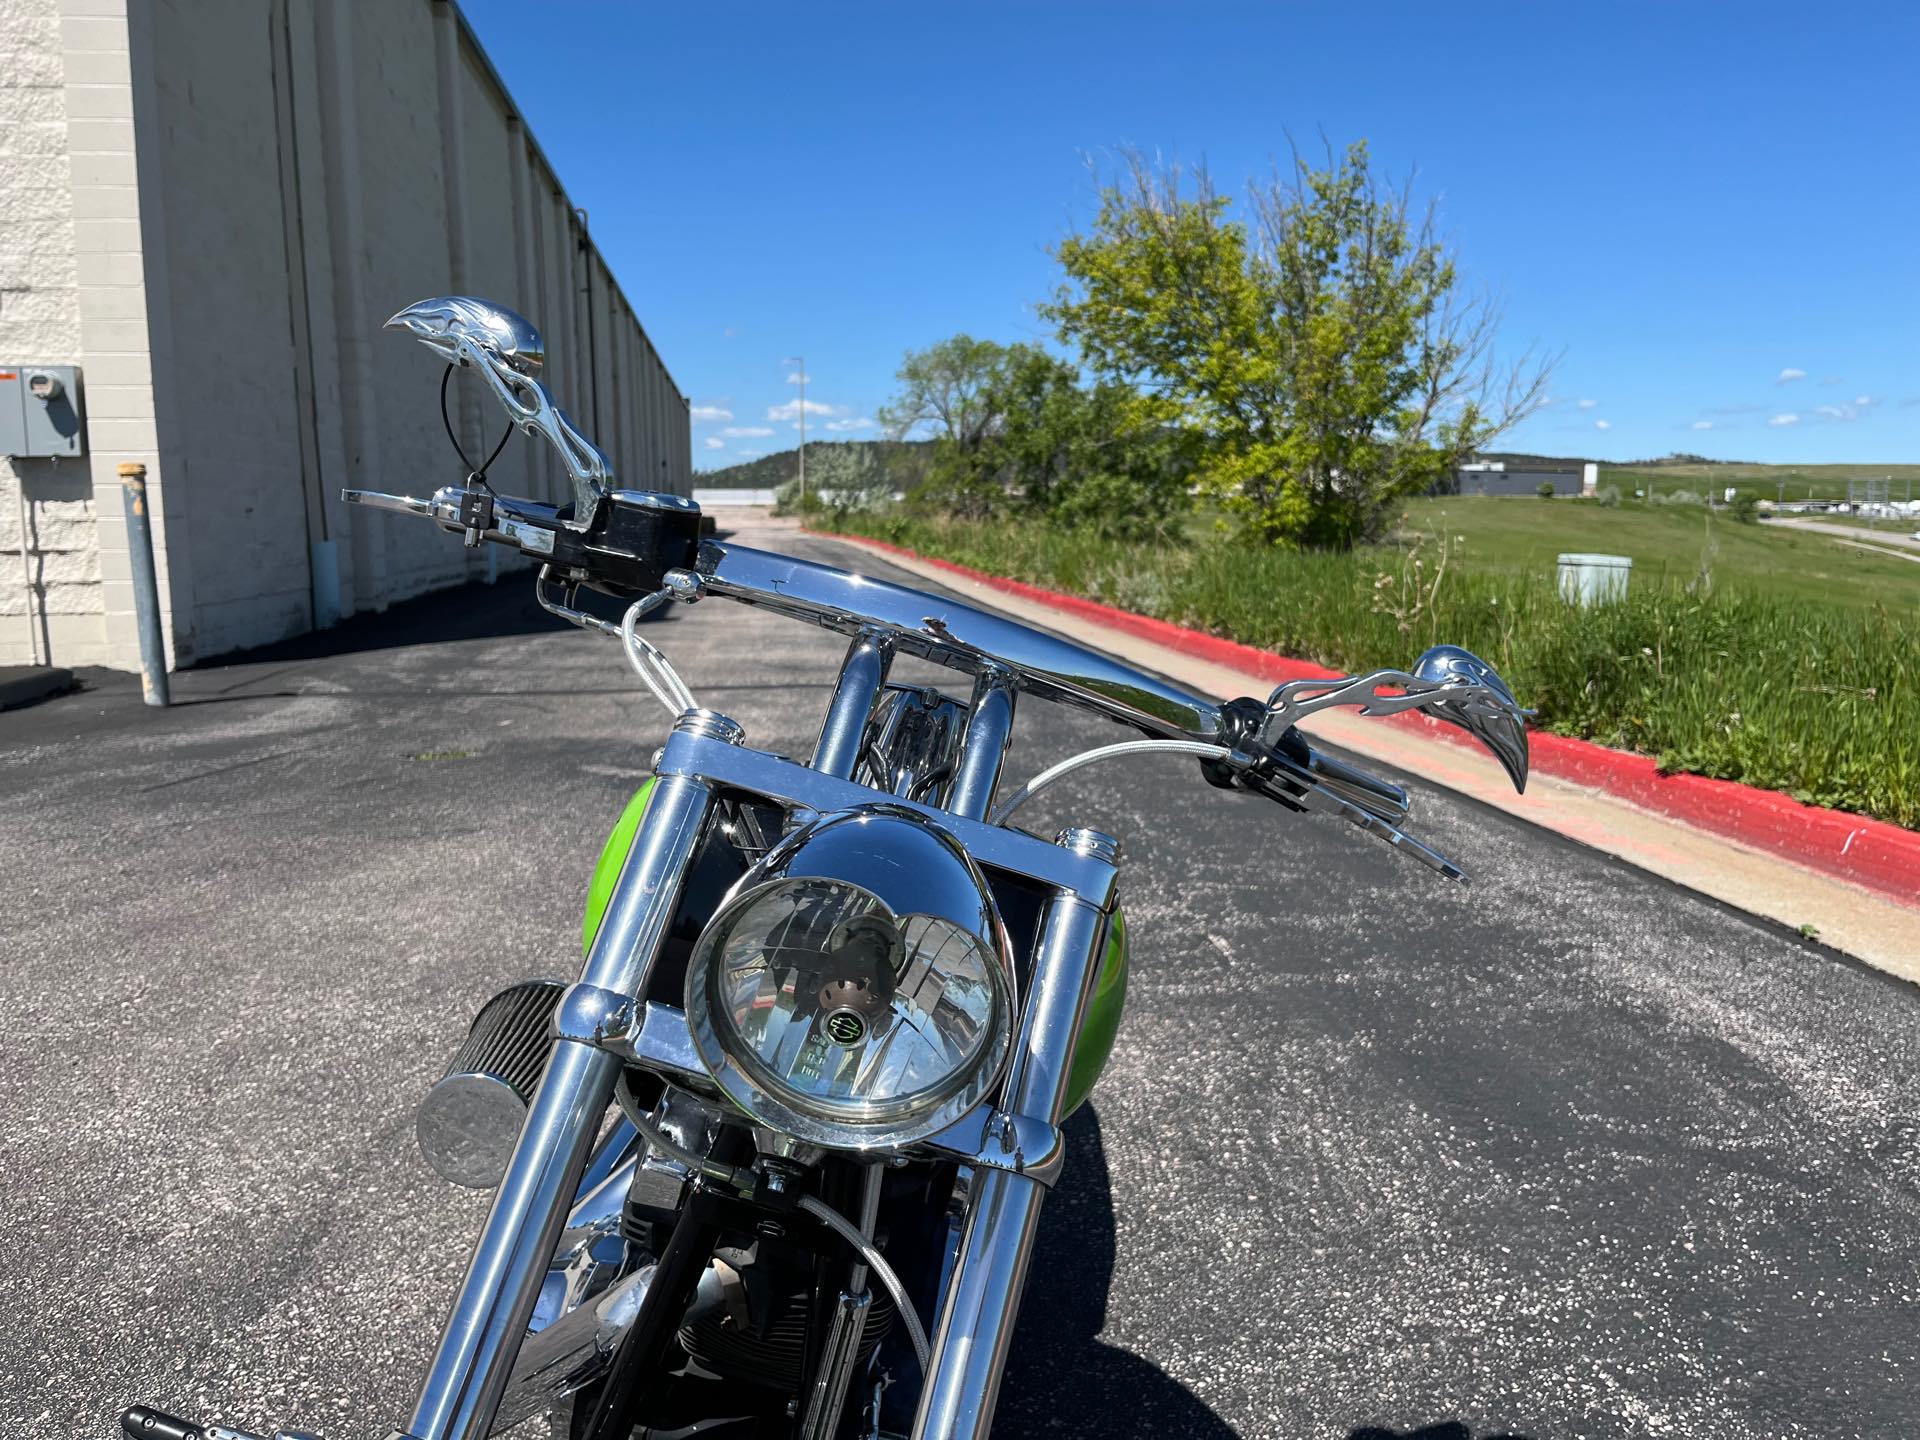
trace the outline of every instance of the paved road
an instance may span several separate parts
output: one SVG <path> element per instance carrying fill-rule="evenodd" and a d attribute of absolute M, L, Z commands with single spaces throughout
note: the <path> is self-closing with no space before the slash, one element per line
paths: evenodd
<path fill-rule="evenodd" d="M 1791 937 L 1415 781 L 1422 834 L 1470 864 L 1475 888 L 1450 888 L 1346 829 L 1204 788 L 1186 762 L 1162 761 L 1065 784 L 1035 821 L 1095 823 L 1126 838 L 1137 957 L 1131 1011 L 1103 1089 L 1073 1126 L 1073 1165 L 1048 1217 L 1002 1415 L 1005 1434 L 1310 1437 L 1913 1436 L 1920 1417 L 1920 995 Z M 402 1422 L 480 1206 L 432 1178 L 410 1143 L 411 1110 L 479 1002 L 508 978 L 569 972 L 587 866 L 663 729 L 603 639 L 552 628 L 517 588 L 428 601 L 384 626 L 348 626 L 331 646 L 177 677 L 178 708 L 150 714 L 125 682 L 0 718 L 0 1175 L 0 1420 L 8 1434 L 102 1436 L 130 1397 L 258 1429 L 282 1420 L 347 1440 Z M 654 628 L 700 696 L 779 749 L 806 752 L 840 642 L 713 601 Z M 1021 773 L 1102 735 L 1099 722 L 1029 706 L 1015 749 Z"/>
<path fill-rule="evenodd" d="M 1920 558 L 1920 535 L 1910 531 L 1883 530 L 1808 519 L 1779 518 L 1767 520 L 1767 524 L 1783 528 L 1824 534 L 1857 546 L 1889 550 L 1897 554 L 1902 551 L 1917 552 L 1900 558 Z"/>

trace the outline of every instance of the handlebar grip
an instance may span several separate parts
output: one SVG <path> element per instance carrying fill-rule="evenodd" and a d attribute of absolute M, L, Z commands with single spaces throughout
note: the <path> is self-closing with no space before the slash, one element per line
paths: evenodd
<path fill-rule="evenodd" d="M 341 493 L 346 502 L 432 519 L 447 531 L 468 535 L 470 545 L 482 540 L 509 545 L 548 564 L 561 579 L 623 598 L 658 591 L 667 571 L 692 567 L 699 549 L 701 512 L 693 501 L 662 492 L 610 491 L 585 530 L 573 528 L 570 508 L 494 493 L 484 487 L 446 486 L 427 500 L 348 488 Z"/>

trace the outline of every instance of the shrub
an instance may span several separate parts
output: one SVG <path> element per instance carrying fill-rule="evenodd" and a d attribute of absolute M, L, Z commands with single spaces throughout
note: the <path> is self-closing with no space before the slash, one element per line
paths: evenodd
<path fill-rule="evenodd" d="M 1618 486 L 1610 485 L 1600 488 L 1596 493 L 1595 498 L 1598 504 L 1607 508 L 1618 508 L 1622 502 L 1622 494 Z"/>
<path fill-rule="evenodd" d="M 1552 500 L 1556 493 L 1556 488 L 1552 480 L 1543 480 L 1538 486 L 1536 492 L 1542 500 Z"/>
<path fill-rule="evenodd" d="M 1733 518 L 1742 523 L 1757 523 L 1759 518 L 1759 503 L 1756 497 L 1750 494 L 1742 493 L 1737 495 L 1732 504 Z"/>

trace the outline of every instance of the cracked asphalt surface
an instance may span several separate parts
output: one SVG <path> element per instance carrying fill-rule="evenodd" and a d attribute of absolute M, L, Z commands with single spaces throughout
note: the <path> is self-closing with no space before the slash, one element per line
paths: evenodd
<path fill-rule="evenodd" d="M 1912 1436 L 1920 1416 L 1920 991 L 1413 778 L 1418 833 L 1465 863 L 1476 884 L 1453 888 L 1347 828 L 1206 788 L 1188 761 L 1161 759 L 1075 775 L 1023 817 L 1032 828 L 1087 822 L 1123 837 L 1135 954 L 1129 1015 L 1048 1214 L 997 1427 L 1007 1435 L 1366 1437 Z M 585 883 L 600 842 L 665 730 L 606 640 L 554 627 L 521 581 L 430 599 L 246 663 L 176 676 L 174 710 L 148 712 L 125 677 L 0 720 L 0 1420 L 9 1433 L 106 1437 L 129 1400 L 256 1430 L 291 1424 L 340 1440 L 402 1425 L 485 1200 L 439 1183 L 412 1148 L 412 1110 L 484 998 L 513 978 L 572 974 Z M 843 642 L 714 600 L 652 627 L 699 697 L 777 751 L 808 752 Z M 1026 702 L 1009 775 L 1020 776 L 1112 732 L 1097 720 Z M 885 565 L 788 532 L 783 545 L 878 573 Z"/>

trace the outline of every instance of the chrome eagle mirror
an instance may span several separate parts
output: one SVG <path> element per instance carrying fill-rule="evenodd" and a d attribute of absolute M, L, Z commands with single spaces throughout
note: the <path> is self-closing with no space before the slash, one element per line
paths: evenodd
<path fill-rule="evenodd" d="M 1420 710 L 1470 733 L 1498 759 L 1517 791 L 1524 791 L 1530 762 L 1525 720 L 1533 713 L 1521 707 L 1506 684 L 1490 665 L 1461 647 L 1440 644 L 1423 653 L 1411 672 L 1387 669 L 1355 677 L 1290 682 L 1277 688 L 1269 698 L 1262 737 L 1274 744 L 1296 721 L 1319 710 L 1342 705 L 1357 705 L 1363 715 L 1376 716 Z"/>
<path fill-rule="evenodd" d="M 1422 708 L 1436 718 L 1459 727 L 1481 742 L 1501 763 L 1518 792 L 1524 792 L 1529 770 L 1529 749 L 1525 721 L 1534 713 L 1521 707 L 1505 682 L 1490 665 L 1462 647 L 1438 644 L 1423 653 L 1414 666 L 1414 677 L 1438 688 L 1428 693 Z"/>
<path fill-rule="evenodd" d="M 386 322 L 385 328 L 406 331 L 447 361 L 477 371 L 517 427 L 544 438 L 558 450 L 570 480 L 574 502 L 572 519 L 562 522 L 574 530 L 588 530 L 613 479 L 610 459 L 568 419 L 538 376 L 545 362 L 544 344 L 537 329 L 519 314 L 484 299 L 462 295 L 424 299 L 401 310 Z"/>

